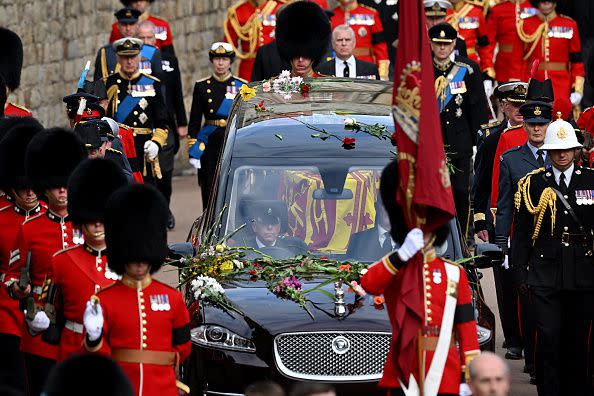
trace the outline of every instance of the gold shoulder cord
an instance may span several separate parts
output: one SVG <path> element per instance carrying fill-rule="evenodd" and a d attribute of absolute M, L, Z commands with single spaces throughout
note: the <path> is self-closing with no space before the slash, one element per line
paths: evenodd
<path fill-rule="evenodd" d="M 552 188 L 548 187 L 543 190 L 539 199 L 538 205 L 534 207 L 530 194 L 530 183 L 532 175 L 540 172 L 544 169 L 541 168 L 531 172 L 520 180 L 518 183 L 518 189 L 514 196 L 514 202 L 516 210 L 520 209 L 523 197 L 526 208 L 530 214 L 534 215 L 534 232 L 532 236 L 532 240 L 536 240 L 540 232 L 543 218 L 548 207 L 551 211 L 551 236 L 553 234 L 556 216 L 556 200 L 557 196 Z"/>
<path fill-rule="evenodd" d="M 527 44 L 532 44 L 530 49 L 523 59 L 525 60 L 529 58 L 535 50 L 539 40 L 542 36 L 546 41 L 546 33 L 543 37 L 543 32 L 548 31 L 548 23 L 546 21 L 539 26 L 533 34 L 528 34 L 524 31 L 523 26 L 523 20 L 520 14 L 520 1 L 516 0 L 515 14 L 516 18 L 516 28 L 518 35 L 522 41 Z"/>
<path fill-rule="evenodd" d="M 237 55 L 241 59 L 249 59 L 254 58 L 257 51 L 262 20 L 254 13 L 243 26 L 240 24 L 237 18 L 236 7 L 231 7 L 228 11 L 228 15 L 227 20 L 241 41 L 247 41 L 249 44 L 248 52 L 243 53 L 230 36 L 229 29 L 226 22 L 224 25 L 224 29 L 226 40 L 230 43 Z M 276 1 L 271 1 L 266 4 L 261 14 L 265 18 L 273 11 L 276 5 Z"/>

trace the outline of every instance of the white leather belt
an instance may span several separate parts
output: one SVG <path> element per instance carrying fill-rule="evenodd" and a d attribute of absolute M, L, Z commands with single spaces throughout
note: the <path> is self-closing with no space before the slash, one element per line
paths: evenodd
<path fill-rule="evenodd" d="M 79 334 L 83 334 L 84 330 L 83 324 L 78 323 L 68 320 L 65 323 L 65 328 L 75 333 Z"/>

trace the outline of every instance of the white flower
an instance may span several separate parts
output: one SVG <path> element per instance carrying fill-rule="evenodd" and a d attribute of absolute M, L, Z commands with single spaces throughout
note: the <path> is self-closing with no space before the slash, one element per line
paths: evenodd
<path fill-rule="evenodd" d="M 345 126 L 348 127 L 356 125 L 357 123 L 356 119 L 352 118 L 345 118 L 344 123 Z"/>
<path fill-rule="evenodd" d="M 291 78 L 291 82 L 296 85 L 299 86 L 303 81 L 302 77 L 296 76 L 298 77 L 295 77 Z"/>
<path fill-rule="evenodd" d="M 206 300 L 211 299 L 216 299 L 226 292 L 223 287 L 213 278 L 206 276 L 197 276 L 191 283 L 192 288 L 191 288 L 194 293 L 194 297 L 197 299 L 201 298 Z"/>
<path fill-rule="evenodd" d="M 362 275 L 366 274 L 368 271 L 368 270 L 369 269 L 365 268 L 361 270 L 360 273 Z"/>
<path fill-rule="evenodd" d="M 291 77 L 291 72 L 288 70 L 283 70 L 279 76 L 280 79 L 286 79 Z"/>
<path fill-rule="evenodd" d="M 233 262 L 237 269 L 243 269 L 244 267 L 243 263 L 241 261 L 234 259 Z"/>
<path fill-rule="evenodd" d="M 292 95 L 289 93 L 286 94 L 282 97 L 286 100 L 287 100 L 291 99 Z"/>
<path fill-rule="evenodd" d="M 271 85 L 270 81 L 267 81 L 262 84 L 263 93 L 264 92 L 269 92 L 271 89 Z"/>

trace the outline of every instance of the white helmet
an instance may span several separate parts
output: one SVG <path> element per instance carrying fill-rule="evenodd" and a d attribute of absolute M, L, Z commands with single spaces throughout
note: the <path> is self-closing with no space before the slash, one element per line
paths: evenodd
<path fill-rule="evenodd" d="M 549 124 L 547 129 L 544 144 L 541 148 L 543 150 L 563 150 L 579 148 L 583 146 L 577 140 L 574 128 L 571 124 L 563 120 L 559 119 Z"/>

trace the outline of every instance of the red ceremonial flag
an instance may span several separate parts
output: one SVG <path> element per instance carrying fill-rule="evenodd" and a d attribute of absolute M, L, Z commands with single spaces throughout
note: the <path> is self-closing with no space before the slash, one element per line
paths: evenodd
<path fill-rule="evenodd" d="M 422 0 L 400 1 L 398 55 L 396 60 L 392 110 L 396 126 L 393 138 L 397 144 L 398 158 L 399 188 L 395 199 L 403 209 L 409 228 L 419 227 L 426 232 L 434 230 L 446 224 L 455 214 L 455 208 L 446 160 L 434 84 L 434 72 Z M 414 374 L 420 385 L 424 378 L 419 378 L 418 339 L 424 318 L 423 293 L 423 257 L 418 253 L 404 268 L 401 274 L 399 297 L 395 312 L 394 345 L 398 378 L 408 387 L 410 374 Z"/>

